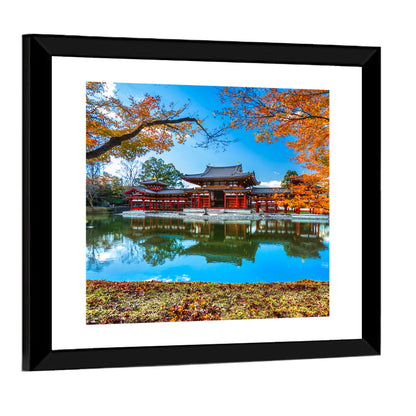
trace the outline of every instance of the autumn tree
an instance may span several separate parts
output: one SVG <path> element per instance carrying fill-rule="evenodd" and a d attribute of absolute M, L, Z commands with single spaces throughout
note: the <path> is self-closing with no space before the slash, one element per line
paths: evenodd
<path fill-rule="evenodd" d="M 184 186 L 180 177 L 182 173 L 178 171 L 172 163 L 166 163 L 160 158 L 151 157 L 151 158 L 144 162 L 142 166 L 141 172 L 138 178 L 139 181 L 152 180 L 156 180 L 167 183 L 172 187 L 184 187 Z"/>
<path fill-rule="evenodd" d="M 260 88 L 247 88 L 227 87 L 220 90 L 220 98 L 225 108 L 217 113 L 220 115 L 227 116 L 231 119 L 230 128 L 237 129 L 243 128 L 248 131 L 253 131 L 256 141 L 271 143 L 283 138 L 289 148 L 294 150 L 294 161 L 311 172 L 305 179 L 309 184 L 320 187 L 324 195 L 329 193 L 329 91 L 323 90 L 307 90 Z"/>
<path fill-rule="evenodd" d="M 313 211 L 314 213 L 325 214 L 329 214 L 329 199 L 327 190 L 319 185 L 308 182 L 310 176 L 305 174 L 295 177 L 291 176 L 288 182 L 285 192 L 280 192 L 276 193 L 275 198 L 278 202 L 279 205 L 295 209 L 299 213 L 300 207 L 305 207 Z"/>
<path fill-rule="evenodd" d="M 111 175 L 105 172 L 100 179 L 100 191 L 97 197 L 102 201 L 104 201 L 112 205 L 119 205 L 126 204 L 127 201 L 123 193 L 123 182 L 121 178 L 116 176 Z"/>
<path fill-rule="evenodd" d="M 122 179 L 116 176 L 113 176 L 103 171 L 103 164 L 100 162 L 89 164 L 86 165 L 87 172 L 86 177 L 86 200 L 89 206 L 92 208 L 98 204 L 110 204 L 119 205 L 127 202 L 123 194 Z"/>
<path fill-rule="evenodd" d="M 188 103 L 176 109 L 173 103 L 166 107 L 163 103 L 160 96 L 153 96 L 146 94 L 144 98 L 138 99 L 130 97 L 127 105 L 114 94 L 107 94 L 106 82 L 87 82 L 86 87 L 86 155 L 87 161 L 94 161 L 108 162 L 111 156 L 118 157 L 130 160 L 143 155 L 152 150 L 158 153 L 171 149 L 175 142 L 182 143 L 189 137 L 201 132 L 204 138 L 200 145 L 207 145 L 211 143 L 226 143 L 227 139 L 222 139 L 224 129 L 220 128 L 215 131 L 209 131 L 205 129 L 200 119 L 188 114 Z"/>

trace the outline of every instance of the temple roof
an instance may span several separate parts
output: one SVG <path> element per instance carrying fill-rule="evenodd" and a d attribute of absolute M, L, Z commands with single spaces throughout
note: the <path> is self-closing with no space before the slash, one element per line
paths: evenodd
<path fill-rule="evenodd" d="M 238 165 L 225 167 L 214 167 L 208 165 L 203 173 L 197 174 L 190 174 L 181 176 L 184 178 L 188 178 L 192 179 L 201 178 L 205 179 L 212 178 L 226 178 L 230 177 L 237 178 L 247 176 L 253 173 L 242 173 L 242 165 Z"/>
<path fill-rule="evenodd" d="M 216 167 L 208 165 L 203 173 L 198 174 L 194 174 L 182 175 L 181 178 L 187 181 L 199 180 L 220 179 L 240 179 L 252 176 L 255 183 L 258 183 L 255 177 L 254 172 L 243 172 L 241 164 L 232 166 Z"/>
<path fill-rule="evenodd" d="M 183 194 L 185 193 L 185 189 L 183 188 L 175 188 L 173 189 L 166 189 L 158 191 L 157 192 L 158 195 L 162 195 L 179 194 Z"/>
<path fill-rule="evenodd" d="M 160 181 L 156 180 L 152 179 L 154 180 L 149 180 L 141 181 L 138 183 L 145 185 L 160 185 L 167 186 L 170 184 Z"/>
<path fill-rule="evenodd" d="M 288 189 L 286 188 L 280 188 L 264 187 L 262 188 L 254 187 L 252 188 L 251 189 L 251 194 L 268 194 L 283 193 L 288 191 Z"/>
<path fill-rule="evenodd" d="M 158 190 L 152 190 L 147 188 L 143 186 L 136 186 L 131 188 L 127 191 L 123 193 L 135 194 L 133 193 L 138 192 L 139 192 L 147 194 L 156 195 L 181 195 L 185 193 L 185 188 L 164 189 Z"/>
<path fill-rule="evenodd" d="M 123 193 L 126 194 L 131 194 L 135 192 L 143 192 L 158 193 L 153 191 L 152 191 L 147 188 L 143 186 L 136 186 L 132 187 Z"/>

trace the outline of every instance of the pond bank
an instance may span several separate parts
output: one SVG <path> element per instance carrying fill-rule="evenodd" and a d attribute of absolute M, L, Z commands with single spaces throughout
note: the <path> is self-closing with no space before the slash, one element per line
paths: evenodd
<path fill-rule="evenodd" d="M 89 215 L 109 215 L 118 213 L 119 214 L 126 210 L 127 206 L 123 206 L 103 207 L 93 207 L 87 206 L 86 209 L 86 214 Z"/>
<path fill-rule="evenodd" d="M 244 319 L 278 318 L 291 317 L 320 317 L 329 315 L 329 283 L 308 280 L 286 283 L 250 283 L 234 284 L 228 283 L 178 282 L 172 283 L 156 281 L 134 282 L 112 282 L 100 280 L 95 281 L 87 280 L 87 324 L 133 323 Z"/>
<path fill-rule="evenodd" d="M 235 220 L 268 220 L 266 219 L 277 220 L 305 221 L 312 222 L 316 221 L 321 222 L 329 222 L 329 215 L 319 214 L 312 214 L 270 213 L 258 213 L 248 210 L 241 210 L 241 213 L 236 210 L 207 210 L 206 214 L 204 210 L 190 210 L 178 211 L 141 211 L 137 210 L 129 211 L 125 211 L 120 214 L 124 217 L 134 218 L 141 217 L 154 217 L 175 218 L 210 221 Z"/>

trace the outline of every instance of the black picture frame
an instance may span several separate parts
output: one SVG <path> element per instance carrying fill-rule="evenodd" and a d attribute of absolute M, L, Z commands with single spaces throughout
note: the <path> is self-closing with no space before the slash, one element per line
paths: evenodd
<path fill-rule="evenodd" d="M 44 370 L 190 364 L 277 360 L 380 355 L 380 130 L 380 64 L 381 48 L 375 47 L 264 43 L 116 38 L 49 35 L 24 35 L 23 41 L 23 293 L 23 371 Z M 362 68 L 362 161 L 362 178 L 371 178 L 371 187 L 362 182 L 362 250 L 362 337 L 358 339 L 337 339 L 325 341 L 269 342 L 228 344 L 80 349 L 70 350 L 52 350 L 52 60 L 54 56 L 75 57 L 236 62 L 346 66 Z M 36 186 L 42 183 L 42 204 L 37 204 Z M 366 249 L 371 240 L 371 250 Z"/>

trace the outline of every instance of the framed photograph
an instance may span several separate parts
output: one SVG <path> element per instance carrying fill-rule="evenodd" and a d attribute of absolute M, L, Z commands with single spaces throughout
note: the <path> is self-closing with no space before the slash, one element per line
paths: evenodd
<path fill-rule="evenodd" d="M 79 36 L 25 35 L 23 45 L 23 371 L 213 363 L 375 355 L 380 354 L 380 47 L 84 37 Z"/>

